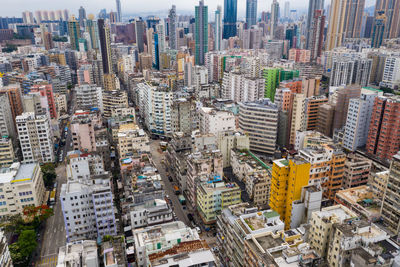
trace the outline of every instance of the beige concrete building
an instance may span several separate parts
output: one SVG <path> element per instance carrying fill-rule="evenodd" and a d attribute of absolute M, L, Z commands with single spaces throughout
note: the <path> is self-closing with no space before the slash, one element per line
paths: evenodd
<path fill-rule="evenodd" d="M 258 236 L 266 233 L 270 234 L 272 233 L 283 232 L 284 224 L 280 219 L 278 213 L 272 210 L 263 210 L 253 207 L 248 202 L 230 206 L 222 211 L 221 215 L 217 217 L 217 242 L 227 262 L 229 262 L 229 266 L 241 267 L 248 266 L 253 266 L 245 264 L 246 249 L 244 244 L 245 240 L 254 236 Z"/>
<path fill-rule="evenodd" d="M 289 144 L 294 145 L 296 138 L 296 132 L 301 130 L 305 130 L 305 121 L 304 106 L 305 98 L 304 94 L 296 94 L 294 97 L 293 101 L 292 114 L 290 131 L 290 135 Z"/>
<path fill-rule="evenodd" d="M 44 199 L 45 195 L 45 189 L 41 170 L 38 163 L 22 164 L 18 162 L 12 164 L 9 168 L 2 168 L 0 171 L 0 193 L 1 195 L 0 218 L 11 215 L 22 214 L 24 208 L 30 206 L 38 206 L 44 204 L 47 200 Z"/>
<path fill-rule="evenodd" d="M 389 235 L 384 231 L 375 225 L 365 220 L 361 220 L 348 223 L 334 224 L 331 230 L 330 238 L 328 242 L 329 243 L 329 247 L 327 255 L 327 261 L 330 267 L 337 267 L 346 266 L 346 264 L 353 260 L 352 257 L 355 249 L 360 248 L 364 248 L 373 256 L 381 257 L 378 246 L 380 241 L 389 240 Z M 390 266 L 390 258 L 382 258 L 382 265 Z M 350 266 L 361 266 L 363 265 L 358 265 L 350 264 Z M 384 248 L 380 248 L 382 252 Z M 363 266 L 371 266 L 371 264 Z"/>
<path fill-rule="evenodd" d="M 118 153 L 120 158 L 123 158 L 131 156 L 135 153 L 139 152 L 150 153 L 149 139 L 147 134 L 135 124 L 125 124 L 120 126 L 117 137 L 118 139 Z"/>
<path fill-rule="evenodd" d="M 386 190 L 382 205 L 381 211 L 383 220 L 385 224 L 389 229 L 391 231 L 395 234 L 399 234 L 400 230 L 400 169 L 400 152 L 394 156 L 390 167 Z"/>
<path fill-rule="evenodd" d="M 128 108 L 128 99 L 127 92 L 125 91 L 120 90 L 118 91 L 103 91 L 103 103 L 104 117 L 106 118 L 110 118 L 112 109 L 117 108 Z"/>
<path fill-rule="evenodd" d="M 376 221 L 380 216 L 380 210 L 382 199 L 375 198 L 373 191 L 371 187 L 366 185 L 355 187 L 341 190 L 336 193 L 335 200 L 335 204 L 341 204 L 347 207 L 361 216 L 368 220 Z"/>
<path fill-rule="evenodd" d="M 202 107 L 200 111 L 199 118 L 199 129 L 202 134 L 208 134 L 210 133 L 216 135 L 220 132 L 225 131 L 229 131 L 236 130 L 235 116 L 232 112 L 226 111 L 217 110 L 213 108 Z"/>
<path fill-rule="evenodd" d="M 12 141 L 11 139 L 5 137 L 0 139 L 0 167 L 8 167 L 14 162 L 15 158 L 13 146 Z"/>
<path fill-rule="evenodd" d="M 357 214 L 349 209 L 341 205 L 337 205 L 325 208 L 320 211 L 315 211 L 312 215 L 312 217 L 310 221 L 309 242 L 312 248 L 322 257 L 326 257 L 328 252 L 330 235 L 334 224 L 342 223 L 350 219 L 358 218 Z"/>
<path fill-rule="evenodd" d="M 373 192 L 373 196 L 378 199 L 383 199 L 386 191 L 389 177 L 389 171 L 387 170 L 383 170 L 385 171 L 373 172 L 371 170 L 368 184 L 371 186 Z"/>
<path fill-rule="evenodd" d="M 54 96 L 55 103 L 56 107 L 56 110 L 59 117 L 62 114 L 67 113 L 68 109 L 67 108 L 67 102 L 66 95 L 64 94 L 56 93 Z"/>
<path fill-rule="evenodd" d="M 217 136 L 217 144 L 218 148 L 221 152 L 223 157 L 224 168 L 227 167 L 231 166 L 231 150 L 233 149 L 244 150 L 249 150 L 250 146 L 249 136 L 246 135 L 238 131 L 227 131 L 223 132 L 219 132 Z"/>
<path fill-rule="evenodd" d="M 184 193 L 188 202 L 188 206 L 193 209 L 195 208 L 197 203 L 196 199 L 197 189 L 198 184 L 202 181 L 208 181 L 211 177 L 215 177 L 222 180 L 223 170 L 223 164 L 222 155 L 219 150 L 206 150 L 204 151 L 197 152 L 190 154 L 187 158 L 187 168 L 186 191 L 182 193 Z"/>
<path fill-rule="evenodd" d="M 131 107 L 116 107 L 112 109 L 111 110 L 111 117 L 120 117 L 118 118 L 130 116 L 134 118 L 134 119 L 136 118 L 135 113 L 135 108 Z"/>
<path fill-rule="evenodd" d="M 371 168 L 372 162 L 368 159 L 359 155 L 355 154 L 348 154 L 346 158 L 344 169 L 343 184 L 343 188 L 350 188 L 365 185 L 368 183 L 368 179 Z"/>

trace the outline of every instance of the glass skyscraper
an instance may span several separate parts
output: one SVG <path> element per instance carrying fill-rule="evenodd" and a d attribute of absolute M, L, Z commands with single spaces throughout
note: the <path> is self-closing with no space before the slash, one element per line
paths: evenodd
<path fill-rule="evenodd" d="M 251 28 L 252 25 L 256 25 L 257 13 L 257 0 L 247 0 L 246 3 L 246 24 L 247 28 Z"/>
<path fill-rule="evenodd" d="M 237 0 L 224 0 L 224 17 L 223 22 L 224 26 L 223 31 L 223 37 L 224 39 L 228 39 L 230 37 L 236 36 L 236 31 L 237 11 Z"/>
<path fill-rule="evenodd" d="M 204 0 L 200 0 L 199 5 L 195 7 L 195 49 L 196 53 L 195 54 L 195 61 L 196 65 L 204 65 L 205 52 L 208 52 L 208 7 L 204 5 Z"/>

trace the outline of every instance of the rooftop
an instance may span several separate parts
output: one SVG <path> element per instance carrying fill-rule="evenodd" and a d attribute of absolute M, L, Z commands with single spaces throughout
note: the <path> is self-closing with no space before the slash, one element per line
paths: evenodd
<path fill-rule="evenodd" d="M 348 219 L 352 218 L 356 218 L 358 217 L 356 213 L 350 210 L 344 206 L 342 205 L 337 205 L 325 208 L 324 208 L 320 211 L 313 212 L 319 217 L 324 218 L 335 222 L 339 222 L 341 223 Z"/>
<path fill-rule="evenodd" d="M 10 167 L 0 169 L 0 183 L 20 183 L 31 180 L 37 168 L 40 168 L 38 164 L 36 163 L 22 164 L 18 162 L 14 162 Z"/>

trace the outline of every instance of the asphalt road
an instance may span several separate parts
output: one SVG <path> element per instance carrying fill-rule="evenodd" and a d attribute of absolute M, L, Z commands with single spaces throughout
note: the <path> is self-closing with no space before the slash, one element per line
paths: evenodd
<path fill-rule="evenodd" d="M 169 182 L 168 178 L 166 174 L 165 167 L 161 162 L 164 158 L 164 154 L 160 153 L 159 146 L 159 140 L 150 140 L 150 149 L 152 156 L 153 161 L 161 177 L 164 184 L 164 189 L 166 194 L 168 195 L 172 202 L 172 207 L 179 220 L 185 223 L 186 225 L 191 226 L 190 222 L 187 217 L 186 213 L 183 209 L 178 199 L 178 198 L 173 189 L 173 183 Z"/>
<path fill-rule="evenodd" d="M 59 199 L 61 185 L 66 182 L 66 170 L 64 164 L 60 164 L 56 169 L 57 179 L 56 177 L 57 185 L 57 194 L 56 203 L 54 206 L 54 215 L 49 218 L 46 222 L 45 229 L 41 237 L 40 244 L 40 259 L 36 261 L 35 266 L 42 267 L 51 267 L 57 265 L 57 259 L 59 247 L 65 246 L 66 242 L 66 236 L 63 217 L 62 214 L 61 203 Z"/>

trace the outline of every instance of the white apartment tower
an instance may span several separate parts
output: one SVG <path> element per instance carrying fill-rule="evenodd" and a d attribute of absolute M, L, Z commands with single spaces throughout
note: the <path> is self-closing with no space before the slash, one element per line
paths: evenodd
<path fill-rule="evenodd" d="M 368 90 L 363 88 L 361 92 L 360 98 L 356 98 L 350 99 L 344 132 L 343 147 L 351 151 L 355 151 L 357 148 L 365 145 L 367 140 L 369 127 L 375 98 L 379 95 L 378 91 Z"/>
<path fill-rule="evenodd" d="M 232 100 L 236 102 L 249 102 L 256 101 L 264 97 L 265 84 L 265 80 L 261 78 L 255 78 L 245 77 L 243 73 L 230 72 L 225 74 L 223 78 L 222 89 L 222 98 Z"/>
<path fill-rule="evenodd" d="M 16 117 L 16 122 L 19 139 L 24 163 L 30 163 L 37 162 L 42 163 L 53 162 L 55 159 L 54 152 L 53 135 L 52 130 L 50 126 L 49 118 L 45 115 L 36 115 L 32 112 L 26 112 Z"/>
<path fill-rule="evenodd" d="M 111 189 L 110 178 L 104 179 L 96 179 L 96 182 L 88 179 L 86 180 L 83 179 L 79 181 L 75 180 L 71 180 L 62 185 L 60 195 L 61 203 L 67 238 L 67 242 L 90 239 L 94 240 L 105 235 L 116 235 L 116 226 L 113 203 L 113 197 Z"/>
<path fill-rule="evenodd" d="M 250 150 L 272 155 L 275 151 L 278 128 L 278 109 L 276 104 L 272 103 L 269 99 L 265 98 L 254 102 L 239 102 L 239 127 L 243 132 L 249 136 L 250 142 Z"/>

